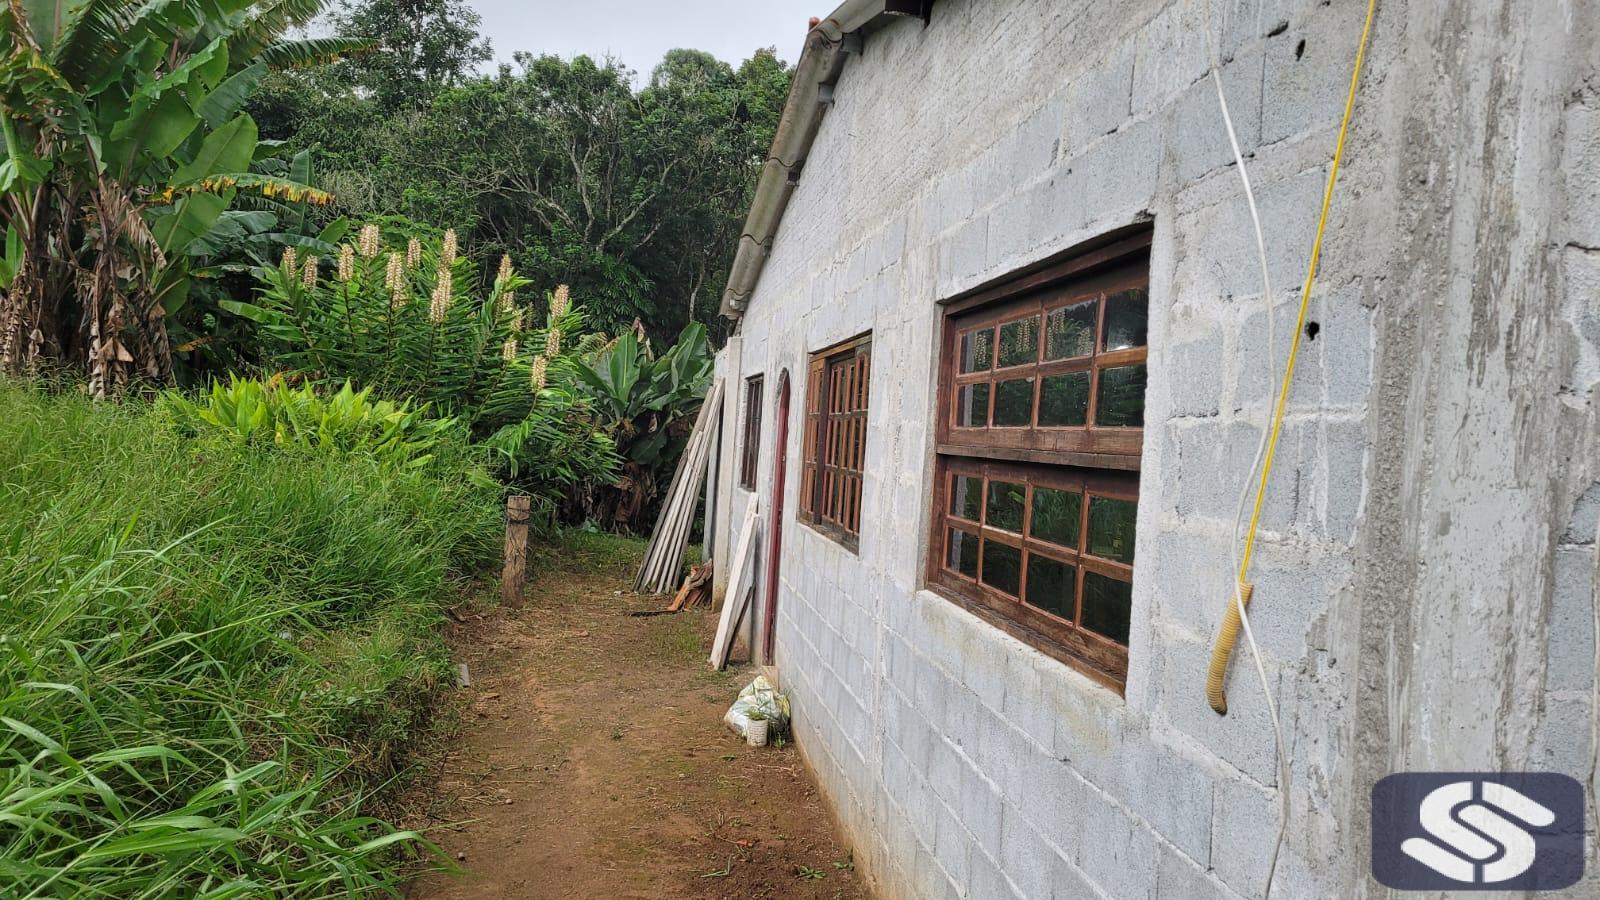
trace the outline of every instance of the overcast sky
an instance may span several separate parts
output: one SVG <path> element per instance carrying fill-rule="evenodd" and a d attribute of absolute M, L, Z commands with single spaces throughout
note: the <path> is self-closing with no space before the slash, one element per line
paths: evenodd
<path fill-rule="evenodd" d="M 809 17 L 828 15 L 839 0 L 575 0 L 467 0 L 483 17 L 481 32 L 490 39 L 497 61 L 510 62 L 513 52 L 521 50 L 569 56 L 585 54 L 598 58 L 610 53 L 645 78 L 668 49 L 683 47 L 705 50 L 735 65 L 761 47 L 776 46 L 779 57 L 792 64 L 802 46 Z"/>

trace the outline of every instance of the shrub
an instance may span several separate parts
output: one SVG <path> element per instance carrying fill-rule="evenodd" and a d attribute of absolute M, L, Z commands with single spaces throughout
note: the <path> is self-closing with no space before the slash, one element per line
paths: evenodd
<path fill-rule="evenodd" d="M 391 466 L 363 453 L 288 455 L 254 441 L 193 440 L 149 407 L 96 403 L 75 395 L 52 396 L 0 382 L 0 645 L 0 896 L 313 895 L 393 890 L 399 878 L 391 848 L 421 841 L 363 813 L 377 787 L 389 780 L 449 666 L 438 631 L 445 598 L 492 557 L 499 521 L 498 493 L 453 442 L 441 436 L 429 467 Z"/>
<path fill-rule="evenodd" d="M 197 402 L 171 391 L 160 400 L 182 426 L 196 432 L 214 433 L 242 443 L 263 442 L 304 451 L 367 454 L 385 465 L 421 466 L 432 460 L 432 449 L 455 430 L 454 419 L 430 419 L 409 404 L 370 399 L 371 388 L 354 391 L 348 381 L 331 396 L 323 398 L 308 384 L 293 389 L 276 377 L 264 381 L 233 376 L 227 384 L 213 383 L 210 393 Z"/>
<path fill-rule="evenodd" d="M 485 440 L 511 481 L 531 495 L 548 519 L 561 495 L 573 484 L 613 482 L 618 463 L 611 434 L 596 421 L 590 403 L 571 388 L 577 359 L 604 343 L 598 335 L 578 335 L 584 317 L 561 287 L 550 296 L 543 327 L 533 327 L 534 313 L 517 295 L 529 284 L 504 260 L 486 296 L 475 293 L 478 276 L 471 262 L 458 254 L 453 231 L 436 241 L 419 235 L 416 226 L 391 221 L 386 228 L 370 224 L 362 228 L 356 243 L 344 245 L 334 265 L 288 252 L 278 266 L 259 270 L 259 293 L 254 303 L 224 302 L 225 307 L 258 322 L 268 363 L 301 378 L 324 384 L 350 384 L 383 396 L 409 398 L 456 419 L 474 439 Z"/>

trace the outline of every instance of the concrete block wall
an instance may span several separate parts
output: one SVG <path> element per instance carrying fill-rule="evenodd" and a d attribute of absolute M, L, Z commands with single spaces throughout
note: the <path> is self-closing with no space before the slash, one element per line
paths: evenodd
<path fill-rule="evenodd" d="M 1231 526 L 1295 314 L 1364 5 L 1353 0 L 1223 0 L 1207 5 L 1164 0 L 940 0 L 929 25 L 903 20 L 870 35 L 842 79 L 727 363 L 735 378 L 767 374 L 762 446 L 771 449 L 777 373 L 795 378 L 777 625 L 777 667 L 795 703 L 797 739 L 851 838 L 858 860 L 887 897 L 1251 897 L 1262 893 L 1281 794 L 1262 686 L 1241 647 L 1223 719 L 1205 705 L 1201 684 L 1229 582 Z M 940 300 L 1111 230 L 1153 219 L 1149 379 L 1128 679 L 1120 696 L 995 629 L 924 587 Z M 1395 173 L 1408 139 L 1403 112 L 1420 79 L 1395 72 L 1407 44 L 1441 39 L 1428 11 L 1386 3 L 1369 53 L 1372 70 L 1310 314 L 1318 335 L 1303 344 L 1254 568 L 1256 634 L 1292 761 L 1291 820 L 1274 895 L 1332 897 L 1366 889 L 1363 798 L 1379 766 L 1352 711 L 1385 644 L 1365 614 L 1368 598 L 1387 589 L 1363 574 L 1375 537 L 1394 524 L 1373 514 L 1377 384 L 1393 316 L 1385 305 L 1402 263 L 1380 233 L 1413 188 Z M 874 354 L 860 547 L 853 553 L 794 520 L 807 354 L 870 330 Z M 1544 758 L 1577 767 L 1594 750 L 1575 734 L 1589 712 L 1593 648 L 1577 627 L 1594 609 L 1594 497 L 1567 486 L 1545 603 L 1571 635 L 1538 650 L 1542 702 L 1537 734 Z M 1581 298 L 1600 290 L 1599 237 L 1559 245 L 1573 402 L 1600 377 L 1600 314 Z M 1206 28 L 1224 61 L 1221 75 L 1266 224 L 1272 296 L 1263 297 L 1254 239 L 1207 72 Z M 1565 106 L 1568 155 L 1579 162 L 1594 150 L 1570 135 L 1600 130 L 1593 90 Z M 770 503 L 772 453 L 766 453 L 753 495 L 728 480 L 726 523 L 740 523 L 746 503 Z M 1565 227 L 1590 235 L 1600 220 L 1574 202 Z M 1277 361 L 1264 336 L 1269 315 L 1277 330 Z M 1572 188 L 1600 196 L 1593 177 Z"/>

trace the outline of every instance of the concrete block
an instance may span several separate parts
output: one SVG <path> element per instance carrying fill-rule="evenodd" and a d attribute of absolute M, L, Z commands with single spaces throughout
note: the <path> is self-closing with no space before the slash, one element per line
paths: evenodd
<path fill-rule="evenodd" d="M 1024 898 L 1048 898 L 1052 896 L 1052 882 L 1057 852 L 1039 836 L 1033 825 L 1026 821 L 1012 808 L 1008 806 L 1003 809 L 1000 863 L 1002 869 Z"/>
<path fill-rule="evenodd" d="M 1269 144 L 1309 130 L 1338 127 L 1349 83 L 1351 54 L 1365 14 L 1365 4 L 1321 5 L 1313 14 L 1292 22 L 1287 30 L 1266 40 L 1266 64 L 1263 91 L 1262 144 Z"/>
<path fill-rule="evenodd" d="M 1213 533 L 1188 530 L 1163 532 L 1152 553 L 1140 556 L 1136 578 L 1147 578 L 1162 588 L 1157 591 L 1153 619 L 1169 628 L 1174 627 L 1198 637 L 1211 634 L 1220 615 L 1231 578 L 1231 566 L 1229 544 L 1224 529 Z"/>
<path fill-rule="evenodd" d="M 1205 701 L 1204 685 L 1210 657 L 1212 634 L 1195 641 L 1166 634 L 1156 642 L 1160 649 L 1158 658 L 1161 700 L 1172 726 L 1188 735 L 1220 759 L 1226 760 L 1262 785 L 1276 782 L 1276 761 L 1273 732 L 1257 674 L 1242 640 L 1233 660 L 1227 691 L 1228 715 L 1218 716 Z M 1295 711 L 1287 701 L 1277 666 L 1269 660 L 1266 669 L 1274 694 L 1274 701 L 1287 733 Z"/>
<path fill-rule="evenodd" d="M 1166 371 L 1170 375 L 1165 379 L 1170 395 L 1170 413 L 1175 416 L 1209 417 L 1218 415 L 1223 393 L 1221 364 L 1225 359 L 1221 334 L 1214 334 L 1195 340 L 1189 340 L 1174 346 L 1164 354 L 1168 361 L 1165 366 L 1155 365 L 1156 371 Z"/>
<path fill-rule="evenodd" d="M 1529 765 L 1529 769 L 1570 773 L 1585 773 L 1593 758 L 1591 748 L 1591 697 L 1587 694 L 1545 692 L 1543 696 L 1543 718 L 1533 743 L 1534 751 Z"/>
<path fill-rule="evenodd" d="M 1249 608 L 1251 625 L 1258 644 L 1269 656 L 1288 660 L 1301 659 L 1307 652 L 1307 630 L 1332 606 L 1334 598 L 1353 580 L 1353 567 L 1348 559 L 1312 552 L 1301 546 L 1258 543 L 1251 571 L 1255 592 Z M 1219 595 L 1219 605 L 1212 610 L 1213 621 L 1220 622 L 1226 597 Z"/>
<path fill-rule="evenodd" d="M 1590 97 L 1566 107 L 1564 117 L 1564 142 L 1562 167 L 1566 177 L 1567 199 L 1566 240 L 1589 247 L 1600 247 L 1600 101 Z"/>
<path fill-rule="evenodd" d="M 1596 547 L 1589 546 L 1560 546 L 1555 550 L 1552 580 L 1551 606 L 1548 619 L 1548 630 L 1546 686 L 1551 691 L 1590 691 L 1594 676 L 1597 651 L 1594 640 L 1594 608 L 1598 594 L 1596 588 Z"/>
<path fill-rule="evenodd" d="M 1242 192 L 1231 186 L 1221 202 L 1178 214 L 1173 227 L 1178 257 L 1173 283 L 1185 285 L 1184 297 L 1259 297 L 1262 289 L 1259 257 L 1249 209 Z M 1252 173 L 1268 259 L 1268 270 L 1275 292 L 1291 290 L 1302 286 L 1327 173 L 1320 166 L 1285 177 L 1270 177 L 1257 166 Z"/>
<path fill-rule="evenodd" d="M 1090 802 L 1094 808 L 1089 812 L 1080 843 L 1074 850 L 1073 861 L 1083 874 L 1110 896 L 1120 898 L 1155 897 L 1158 857 L 1156 840 L 1150 832 L 1130 819 L 1125 812 L 1097 793 L 1091 793 Z"/>
<path fill-rule="evenodd" d="M 1250 475 L 1250 465 L 1260 439 L 1261 429 L 1251 424 L 1240 422 L 1227 423 L 1206 420 L 1179 427 L 1171 426 L 1177 457 L 1164 460 L 1162 490 L 1163 504 L 1170 504 L 1181 518 L 1200 517 L 1229 523 L 1233 521 L 1240 490 Z"/>
<path fill-rule="evenodd" d="M 940 864 L 936 856 L 932 851 L 920 848 L 912 869 L 912 896 L 934 900 L 941 898 L 957 898 L 961 896 L 961 888 Z"/>
<path fill-rule="evenodd" d="M 1122 776 L 1118 791 L 1128 808 L 1168 841 L 1193 858 L 1205 859 L 1210 847 L 1213 810 L 1212 786 L 1213 772 L 1174 747 L 1140 740 L 1128 742 L 1121 760 Z"/>
<path fill-rule="evenodd" d="M 1572 545 L 1595 545 L 1600 539 L 1600 482 L 1596 482 L 1575 502 L 1574 508 L 1560 539 L 1561 543 Z"/>
<path fill-rule="evenodd" d="M 990 229 L 987 239 L 987 264 L 989 268 L 1002 271 L 1018 268 L 1030 261 L 1030 253 L 1039 241 L 1039 232 L 1033 229 L 1029 211 L 1034 200 L 1030 192 L 1023 192 L 1004 201 L 989 215 Z"/>
<path fill-rule="evenodd" d="M 1030 180 L 1046 171 L 1054 164 L 1060 153 L 1064 118 L 1066 114 L 1064 100 L 1057 94 L 1043 101 L 1014 131 L 1015 138 L 1002 162 L 1001 170 L 1008 186 Z"/>
<path fill-rule="evenodd" d="M 972 834 L 982 852 L 992 856 L 999 855 L 1002 827 L 1002 799 L 992 782 L 974 771 L 964 778 L 961 789 L 960 802 L 955 807 L 961 822 Z"/>
<path fill-rule="evenodd" d="M 1130 41 L 1108 51 L 1080 76 L 1070 80 L 1064 90 L 1065 110 L 1060 139 L 1068 154 L 1075 153 L 1094 141 L 1114 131 L 1126 121 L 1131 113 L 1130 105 L 1134 67 L 1134 43 Z"/>
<path fill-rule="evenodd" d="M 1257 44 L 1269 36 L 1287 29 L 1291 18 L 1300 16 L 1309 4 L 1302 0 L 1219 0 L 1210 9 L 1216 24 L 1218 56 L 1225 61 L 1234 57 L 1242 48 Z"/>
<path fill-rule="evenodd" d="M 1085 178 L 1084 200 L 1086 221 L 1102 224 L 1107 228 L 1128 224 L 1133 214 L 1150 206 L 1154 195 L 1162 145 L 1160 123 L 1149 119 L 1122 129 L 1072 158 L 1066 164 L 1070 170 Z"/>
<path fill-rule="evenodd" d="M 1050 177 L 1028 187 L 1029 204 L 1028 209 L 1029 228 L 1032 233 L 1043 235 L 1069 234 L 1081 229 L 1088 220 L 1085 178 L 1066 167 L 1058 165 Z"/>
<path fill-rule="evenodd" d="M 1048 860 L 1051 868 L 1052 892 L 1050 896 L 1056 900 L 1090 900 L 1090 898 L 1105 898 L 1114 896 L 1090 879 L 1075 862 L 1059 853 L 1052 853 Z"/>
<path fill-rule="evenodd" d="M 945 295 L 955 293 L 963 287 L 977 283 L 986 263 L 988 221 L 986 216 L 979 216 L 968 220 L 939 243 L 938 277 L 939 293 Z"/>
<path fill-rule="evenodd" d="M 984 653 L 974 652 L 964 654 L 962 660 L 961 681 L 968 691 L 972 692 L 979 702 L 989 710 L 997 713 L 1002 712 L 1004 699 L 1008 684 L 1008 675 L 1012 653 Z"/>
<path fill-rule="evenodd" d="M 1282 377 L 1298 319 L 1298 295 L 1277 300 L 1273 310 L 1273 343 L 1269 343 L 1266 311 L 1258 297 L 1242 301 L 1240 310 L 1244 315 L 1231 350 L 1231 360 L 1236 372 L 1232 397 L 1234 408 L 1245 408 L 1255 412 L 1257 419 L 1266 413 L 1282 383 Z M 1295 411 L 1321 408 L 1323 394 L 1323 342 L 1306 340 L 1303 335 L 1289 394 L 1288 409 Z M 1318 321 L 1319 337 L 1323 303 L 1320 294 L 1314 293 L 1307 316 L 1308 321 Z"/>
<path fill-rule="evenodd" d="M 1264 888 L 1274 836 L 1280 817 L 1277 795 L 1258 786 L 1239 779 L 1220 779 L 1216 785 L 1215 816 L 1210 865 L 1219 879 L 1231 889 L 1246 896 L 1260 896 Z"/>
<path fill-rule="evenodd" d="M 1208 873 L 1203 862 L 1199 862 L 1163 844 L 1158 849 L 1159 857 L 1156 882 L 1157 896 L 1180 898 L 1187 900 L 1237 900 L 1241 895 L 1230 890 Z"/>
<path fill-rule="evenodd" d="M 1367 427 L 1363 422 L 1329 422 L 1323 430 L 1322 457 L 1327 471 L 1322 481 L 1325 498 L 1323 502 L 1322 533 L 1330 539 L 1344 545 L 1353 546 L 1367 491 L 1365 469 L 1369 445 Z"/>
<path fill-rule="evenodd" d="M 1019 900 L 1022 896 L 1005 876 L 995 860 L 981 851 L 973 851 L 969 861 L 969 877 L 965 896 L 974 900 Z"/>
<path fill-rule="evenodd" d="M 1208 70 L 1205 41 L 1204 5 L 1174 3 L 1169 5 L 1137 33 L 1130 99 L 1132 111 L 1136 114 L 1148 112 L 1161 107 L 1171 97 L 1193 83 Z"/>
<path fill-rule="evenodd" d="M 1320 308 L 1318 339 L 1323 366 L 1325 402 L 1330 407 L 1358 406 L 1366 402 L 1371 392 L 1372 364 L 1374 345 L 1373 312 L 1362 305 L 1360 292 L 1352 289 L 1332 291 L 1326 294 Z"/>
<path fill-rule="evenodd" d="M 1045 701 L 1045 681 L 1040 672 L 1041 665 L 1057 666 L 1061 663 L 1036 653 L 1014 654 L 1008 669 L 1008 683 L 1002 711 L 1005 719 L 1047 753 L 1053 752 L 1056 719 L 1050 704 Z"/>
<path fill-rule="evenodd" d="M 1175 162 L 1177 178 L 1182 183 L 1189 182 L 1217 169 L 1234 165 L 1235 159 L 1212 78 L 1207 74 L 1188 88 L 1170 105 L 1172 126 L 1167 151 Z M 1248 159 L 1259 143 L 1261 112 L 1262 51 L 1254 47 L 1221 68 L 1222 84 L 1227 99 L 1229 114 L 1242 152 Z"/>
<path fill-rule="evenodd" d="M 955 885 L 965 885 L 968 881 L 970 869 L 969 857 L 973 850 L 973 839 L 955 812 L 941 803 L 935 806 L 935 832 L 934 855 L 941 867 Z"/>

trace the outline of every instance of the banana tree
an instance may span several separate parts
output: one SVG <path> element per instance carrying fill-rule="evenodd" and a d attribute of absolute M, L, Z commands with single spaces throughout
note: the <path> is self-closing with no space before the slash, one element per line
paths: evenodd
<path fill-rule="evenodd" d="M 84 369 L 92 392 L 103 396 L 138 378 L 167 383 L 173 372 L 166 318 L 185 304 L 190 286 L 189 249 L 217 226 L 241 192 L 313 203 L 330 199 L 302 183 L 251 170 L 263 148 L 243 104 L 271 67 L 311 63 L 361 48 L 357 43 L 332 39 L 280 41 L 287 28 L 304 24 L 322 8 L 324 0 L 12 0 L 0 10 L 0 112 L 6 155 L 0 166 L 0 203 L 5 219 L 5 251 L 0 273 L 0 371 L 27 372 L 52 365 Z"/>
<path fill-rule="evenodd" d="M 619 530 L 638 530 L 652 519 L 649 514 L 687 441 L 687 430 L 703 399 L 713 368 L 705 326 L 694 322 L 682 331 L 673 347 L 657 357 L 639 327 L 622 334 L 591 359 L 579 362 L 574 371 L 580 392 L 588 396 L 623 460 L 621 476 L 615 485 L 598 488 L 587 501 L 586 515 Z"/>

